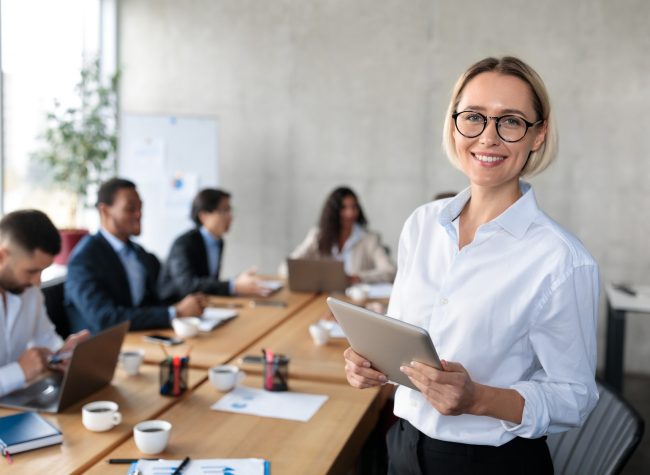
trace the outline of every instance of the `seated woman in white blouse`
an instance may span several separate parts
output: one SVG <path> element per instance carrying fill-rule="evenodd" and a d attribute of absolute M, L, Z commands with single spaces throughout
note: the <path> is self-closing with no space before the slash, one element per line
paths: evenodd
<path fill-rule="evenodd" d="M 556 155 L 554 121 L 546 88 L 535 71 L 517 58 L 487 58 L 471 66 L 459 79 L 453 91 L 444 127 L 444 146 L 450 161 L 468 177 L 469 187 L 454 198 L 422 205 L 407 219 L 400 238 L 397 275 L 387 314 L 427 329 L 443 361 L 443 371 L 415 362 L 401 368 L 421 391 L 399 386 L 393 411 L 400 419 L 388 433 L 389 473 L 401 474 L 418 473 L 554 473 L 544 435 L 581 425 L 597 402 L 598 392 L 595 384 L 596 332 L 599 286 L 597 265 L 580 241 L 539 209 L 532 187 L 521 179 L 546 169 Z M 345 352 L 348 383 L 360 389 L 386 383 L 385 376 L 371 368 L 371 363 L 349 348 Z"/>
<path fill-rule="evenodd" d="M 324 203 L 319 222 L 319 226 L 311 229 L 303 242 L 290 254 L 290 258 L 297 259 L 333 258 L 343 261 L 345 270 L 351 284 L 362 282 L 392 282 L 395 275 L 395 265 L 390 259 L 377 234 L 366 229 L 367 221 L 356 194 L 349 187 L 339 187 L 332 191 Z M 286 263 L 280 266 L 280 274 L 286 275 Z"/>

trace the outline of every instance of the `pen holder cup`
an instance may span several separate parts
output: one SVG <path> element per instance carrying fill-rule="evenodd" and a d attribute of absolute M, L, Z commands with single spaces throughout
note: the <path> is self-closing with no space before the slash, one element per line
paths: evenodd
<path fill-rule="evenodd" d="M 178 397 L 186 391 L 188 386 L 188 378 L 189 358 L 176 356 L 167 358 L 160 363 L 160 395 Z"/>
<path fill-rule="evenodd" d="M 264 361 L 263 380 L 263 388 L 269 391 L 288 391 L 288 369 L 289 359 L 287 356 L 278 354 L 274 356 L 272 362 L 268 361 Z"/>

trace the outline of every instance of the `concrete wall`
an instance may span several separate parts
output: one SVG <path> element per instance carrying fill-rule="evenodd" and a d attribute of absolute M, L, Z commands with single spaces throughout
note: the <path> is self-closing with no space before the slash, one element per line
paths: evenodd
<path fill-rule="evenodd" d="M 517 54 L 533 65 L 547 82 L 554 104 L 560 131 L 560 159 L 541 176 L 533 180 L 539 200 L 548 213 L 580 237 L 600 264 L 603 281 L 650 282 L 649 221 L 644 215 L 650 210 L 650 162 L 645 144 L 650 114 L 650 37 L 647 24 L 650 3 L 640 0 L 593 0 L 530 2 L 507 0 L 495 4 L 481 1 L 373 0 L 185 0 L 127 0 L 120 3 L 120 51 L 123 76 L 121 103 L 124 112 L 211 116 L 220 120 L 220 185 L 233 192 L 236 217 L 228 242 L 225 271 L 231 274 L 252 263 L 270 273 L 316 221 L 324 196 L 336 185 L 346 183 L 358 190 L 372 227 L 395 249 L 402 223 L 411 211 L 437 191 L 465 188 L 465 178 L 447 163 L 439 146 L 444 112 L 453 81 L 470 63 L 487 55 Z M 629 319 L 626 361 L 628 370 L 647 371 L 650 354 L 650 319 L 638 316 Z"/>

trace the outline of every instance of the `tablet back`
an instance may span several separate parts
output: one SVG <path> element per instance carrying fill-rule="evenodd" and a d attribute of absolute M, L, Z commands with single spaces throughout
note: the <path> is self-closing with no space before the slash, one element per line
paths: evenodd
<path fill-rule="evenodd" d="M 385 316 L 334 298 L 328 297 L 327 303 L 341 327 L 354 351 L 370 361 L 373 367 L 387 376 L 390 381 L 410 387 L 417 390 L 406 375 L 399 370 L 400 366 L 407 365 L 412 361 L 417 361 L 441 369 L 441 364 L 431 339 L 427 331 L 421 328 L 399 320 Z"/>

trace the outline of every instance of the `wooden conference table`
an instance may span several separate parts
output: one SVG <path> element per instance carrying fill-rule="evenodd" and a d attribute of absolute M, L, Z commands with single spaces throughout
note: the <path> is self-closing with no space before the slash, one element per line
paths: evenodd
<path fill-rule="evenodd" d="M 60 414 L 44 416 L 64 432 L 64 444 L 15 455 L 12 473 L 92 473 L 126 473 L 125 466 L 106 464 L 106 458 L 143 457 L 135 447 L 132 437 L 132 427 L 144 419 L 161 418 L 173 424 L 171 440 L 166 452 L 159 456 L 179 459 L 188 455 L 194 458 L 236 458 L 261 457 L 270 461 L 272 473 L 342 473 L 352 465 L 369 433 L 375 425 L 388 392 L 386 387 L 360 391 L 350 387 L 345 380 L 342 353 L 346 346 L 345 340 L 331 340 L 326 346 L 316 346 L 309 335 L 308 326 L 322 317 L 326 310 L 325 295 L 297 294 L 284 289 L 268 299 L 288 302 L 286 307 L 249 307 L 249 299 L 215 298 L 212 303 L 224 305 L 232 303 L 241 304 L 238 317 L 211 332 L 187 341 L 192 347 L 190 362 L 190 385 L 195 388 L 176 400 L 158 395 L 158 365 L 143 364 L 141 376 L 129 377 L 119 368 L 111 385 Z M 230 361 L 237 362 L 238 356 L 249 353 L 258 354 L 263 346 L 290 355 L 289 384 L 291 391 L 328 395 L 328 400 L 307 423 L 212 411 L 209 407 L 222 396 L 207 381 L 207 368 Z M 118 402 L 124 421 L 113 430 L 103 433 L 88 432 L 81 424 L 81 405 L 94 400 L 110 400 Z M 147 362 L 157 363 L 164 357 L 158 345 L 145 343 L 142 338 L 147 332 L 133 332 L 127 336 L 123 348 L 144 348 Z M 260 368 L 251 367 L 243 385 L 261 388 Z M 172 354 L 184 354 L 188 347 L 178 346 L 167 350 Z M 11 410 L 0 409 L 0 416 L 10 414 Z M 172 335 L 172 330 L 162 332 Z"/>
<path fill-rule="evenodd" d="M 121 369 L 117 368 L 112 384 L 104 388 L 58 414 L 42 414 L 45 418 L 59 428 L 64 435 L 64 444 L 41 448 L 37 450 L 16 454 L 13 458 L 13 464 L 8 466 L 4 460 L 0 461 L 0 473 L 23 474 L 71 474 L 82 473 L 100 460 L 111 450 L 132 436 L 133 425 L 144 420 L 155 419 L 172 406 L 184 399 L 160 396 L 158 379 L 159 375 L 158 367 L 153 365 L 142 365 L 140 374 L 136 376 L 129 376 Z M 106 432 L 92 432 L 85 429 L 81 421 L 81 407 L 89 401 L 109 400 L 117 403 L 123 418 L 122 422 L 111 430 Z M 197 370 L 189 370 L 189 387 L 194 388 L 207 379 L 205 372 Z M 19 412 L 11 409 L 0 408 L 0 417 Z"/>
<path fill-rule="evenodd" d="M 205 458 L 263 458 L 270 461 L 271 474 L 343 474 L 353 463 L 361 445 L 376 423 L 380 409 L 378 388 L 360 391 L 346 385 L 292 379 L 290 383 L 292 391 L 327 395 L 328 399 L 308 423 L 215 411 L 209 409 L 222 395 L 208 383 L 204 383 L 188 397 L 161 416 L 172 424 L 170 442 L 166 450 L 156 457 L 181 460 L 186 456 L 196 459 Z M 131 437 L 104 458 L 138 458 L 143 456 Z M 126 474 L 125 465 L 110 465 L 103 459 L 87 472 L 93 474 Z M 247 378 L 246 385 L 259 388 L 262 384 L 262 377 L 255 376 Z"/>
<path fill-rule="evenodd" d="M 261 355 L 260 348 L 271 348 L 276 354 L 280 353 L 289 356 L 289 374 L 291 379 L 297 378 L 318 381 L 347 384 L 344 368 L 343 352 L 349 346 L 346 339 L 342 338 L 330 339 L 326 345 L 318 346 L 313 343 L 309 333 L 309 326 L 322 318 L 327 312 L 326 296 L 319 296 L 301 309 L 294 315 L 252 345 L 246 348 L 229 362 L 238 365 L 248 373 L 260 374 L 263 366 L 259 364 L 243 364 L 240 359 L 246 354 Z"/>
<path fill-rule="evenodd" d="M 286 302 L 286 307 L 267 306 L 261 305 L 253 307 L 249 304 L 254 300 L 242 298 L 210 297 L 210 305 L 216 306 L 237 305 L 241 306 L 233 309 L 238 312 L 238 316 L 209 333 L 200 333 L 197 337 L 186 340 L 185 344 L 166 348 L 169 354 L 176 354 L 185 355 L 191 347 L 190 366 L 204 369 L 224 363 L 280 324 L 316 297 L 314 293 L 294 293 L 285 288 L 265 299 L 257 299 L 256 302 Z M 144 341 L 145 336 L 153 333 L 174 336 L 173 329 L 163 330 L 130 332 L 125 339 L 124 349 L 142 348 L 145 352 L 145 361 L 151 363 L 158 363 L 165 357 L 159 344 Z"/>

